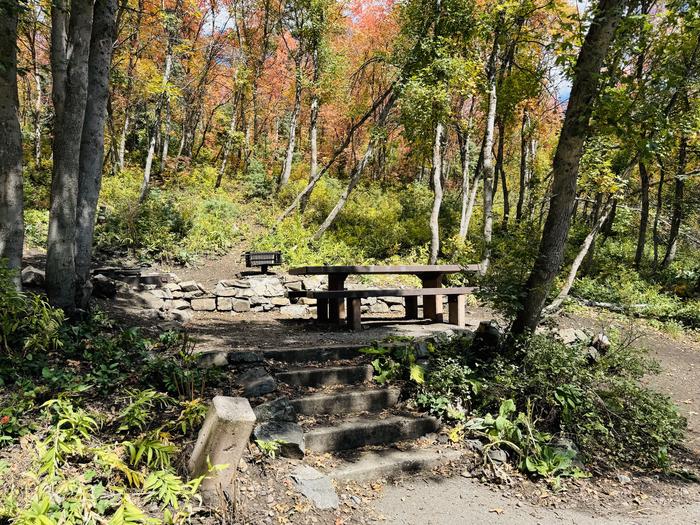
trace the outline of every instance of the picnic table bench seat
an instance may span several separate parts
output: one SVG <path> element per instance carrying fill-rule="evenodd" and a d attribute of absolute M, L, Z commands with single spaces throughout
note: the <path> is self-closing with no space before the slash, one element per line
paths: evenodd
<path fill-rule="evenodd" d="M 465 326 L 465 296 L 475 291 L 474 287 L 432 287 L 430 288 L 407 288 L 373 289 L 321 290 L 315 291 L 311 290 L 288 293 L 290 298 L 299 298 L 304 297 L 317 299 L 317 317 L 319 321 L 328 321 L 329 301 L 347 301 L 347 315 L 348 325 L 354 330 L 361 330 L 361 302 L 363 298 L 390 296 L 405 297 L 406 319 L 418 319 L 418 297 L 448 296 L 448 304 L 449 322 L 461 327 Z M 433 320 L 442 321 L 440 312 L 440 318 Z"/>

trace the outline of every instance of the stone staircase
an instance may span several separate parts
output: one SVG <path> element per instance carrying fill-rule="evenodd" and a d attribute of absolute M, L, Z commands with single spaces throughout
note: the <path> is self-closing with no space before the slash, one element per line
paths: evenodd
<path fill-rule="evenodd" d="M 294 408 L 285 412 L 295 412 L 303 434 L 303 444 L 306 454 L 331 454 L 334 466 L 324 473 L 334 479 L 364 481 L 383 478 L 392 478 L 430 468 L 441 462 L 460 459 L 457 451 L 417 445 L 416 439 L 439 430 L 440 424 L 436 418 L 415 413 L 406 408 L 400 399 L 400 390 L 395 387 L 381 387 L 372 381 L 373 369 L 366 356 L 358 352 L 361 346 L 333 346 L 335 347 L 262 350 L 266 368 L 279 385 L 277 391 L 267 396 L 267 400 L 276 396 L 285 396 L 284 404 Z M 297 426 L 287 418 L 288 423 L 280 423 L 284 427 Z"/>

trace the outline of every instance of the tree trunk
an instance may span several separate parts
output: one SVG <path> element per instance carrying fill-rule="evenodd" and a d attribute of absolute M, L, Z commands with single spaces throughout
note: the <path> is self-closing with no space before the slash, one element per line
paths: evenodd
<path fill-rule="evenodd" d="M 295 59 L 295 94 L 294 105 L 289 124 L 289 134 L 285 157 L 278 182 L 278 189 L 283 187 L 288 183 L 291 173 L 295 146 L 297 121 L 301 110 L 302 78 L 301 57 Z"/>
<path fill-rule="evenodd" d="M 222 153 L 222 161 L 214 188 L 219 188 L 226 170 L 229 155 L 230 155 L 233 142 L 233 138 L 237 125 L 237 117 L 236 96 L 235 96 L 229 128 L 225 144 L 224 145 Z"/>
<path fill-rule="evenodd" d="M 567 296 L 575 280 L 578 270 L 588 253 L 595 240 L 597 234 L 607 219 L 612 209 L 612 206 L 606 206 L 606 208 L 600 215 L 598 219 L 585 239 L 577 255 L 572 264 L 570 271 L 563 287 L 553 302 L 545 309 L 547 313 L 552 313 L 557 311 Z"/>
<path fill-rule="evenodd" d="M 526 106 L 523 110 L 523 116 L 521 128 L 520 145 L 520 161 L 519 184 L 519 190 L 516 208 L 516 223 L 520 223 L 523 216 L 523 208 L 528 185 L 530 181 L 530 174 L 529 170 L 530 166 L 529 149 L 530 119 L 529 110 Z"/>
<path fill-rule="evenodd" d="M 310 110 L 309 141 L 310 139 L 310 175 L 309 180 L 313 180 L 316 174 L 318 167 L 318 133 L 317 124 L 320 106 L 318 94 L 320 73 L 320 62 L 317 48 L 314 48 L 312 55 L 313 67 L 313 90 L 311 99 Z"/>
<path fill-rule="evenodd" d="M 437 122 L 435 129 L 435 133 L 433 149 L 432 182 L 434 198 L 430 219 L 430 226 L 431 236 L 429 264 L 436 264 L 439 252 L 440 245 L 439 228 L 439 215 L 443 197 L 442 182 L 442 159 L 444 135 L 444 128 L 442 122 Z"/>
<path fill-rule="evenodd" d="M 126 147 L 126 142 L 129 130 L 132 110 L 131 105 L 131 97 L 133 90 L 133 81 L 138 55 L 136 51 L 139 41 L 139 37 L 144 7 L 144 0 L 139 0 L 137 8 L 135 25 L 130 40 L 131 51 L 129 55 L 129 60 L 127 68 L 127 84 L 124 96 L 125 102 L 125 114 L 124 121 L 119 142 L 118 157 L 118 170 L 123 172 Z"/>
<path fill-rule="evenodd" d="M 655 271 L 658 267 L 660 238 L 658 229 L 661 211 L 662 211 L 663 199 L 663 190 L 665 179 L 666 170 L 663 161 L 659 155 L 658 160 L 660 175 L 660 177 L 658 185 L 656 203 L 652 237 L 653 237 L 653 267 Z"/>
<path fill-rule="evenodd" d="M 94 15 L 88 67 L 88 93 L 80 149 L 79 193 L 77 207 L 77 226 L 75 244 L 76 290 L 78 307 L 85 309 L 90 298 L 90 289 L 86 285 L 89 279 L 96 209 L 102 180 L 104 145 L 104 131 L 109 93 L 109 75 L 116 24 L 117 0 L 95 0 Z"/>
<path fill-rule="evenodd" d="M 537 258 L 532 271 L 525 285 L 525 297 L 512 327 L 512 333 L 517 335 L 528 331 L 533 332 L 538 325 L 542 310 L 554 280 L 562 264 L 565 246 L 569 231 L 576 192 L 578 170 L 584 143 L 589 133 L 589 122 L 598 88 L 598 80 L 605 57 L 614 37 L 616 28 L 622 17 L 624 0 L 600 0 L 577 59 L 570 97 L 553 162 L 553 182 L 550 203 Z"/>
<path fill-rule="evenodd" d="M 662 269 L 668 268 L 673 261 L 675 257 L 683 212 L 684 186 L 684 177 L 687 161 L 687 152 L 688 140 L 686 136 L 682 136 L 680 142 L 678 157 L 678 165 L 675 180 L 673 208 L 668 244 L 664 258 L 661 264 Z"/>
<path fill-rule="evenodd" d="M 22 137 L 19 118 L 19 103 L 17 81 L 17 42 L 18 6 L 10 2 L 0 3 L 0 264 L 7 264 L 9 268 L 18 270 L 13 279 L 17 287 L 21 287 L 19 272 L 22 262 L 24 231 L 23 213 L 22 148 Z"/>
<path fill-rule="evenodd" d="M 499 138 L 497 150 L 496 169 L 496 178 L 500 175 L 503 198 L 503 215 L 502 226 L 504 230 L 507 230 L 510 214 L 509 194 L 504 166 L 505 129 L 505 125 L 503 121 L 500 121 L 498 125 L 499 131 Z"/>
<path fill-rule="evenodd" d="M 641 207 L 639 228 L 637 244 L 634 262 L 635 268 L 639 269 L 643 258 L 647 235 L 649 212 L 649 176 L 647 171 L 645 162 L 641 159 L 638 164 L 639 168 L 641 200 Z"/>
<path fill-rule="evenodd" d="M 53 167 L 46 272 L 46 287 L 51 304 L 72 313 L 75 308 L 76 291 L 75 252 L 76 217 L 79 181 L 80 147 L 87 100 L 88 80 L 88 61 L 93 13 L 93 0 L 71 0 L 68 40 L 63 47 L 63 51 L 70 50 L 69 54 L 60 56 L 52 51 L 52 61 L 59 60 L 65 64 L 65 77 L 59 77 L 59 82 L 54 81 L 56 116 L 53 147 Z M 52 28 L 52 34 L 58 38 L 63 36 L 58 34 L 65 25 L 65 13 L 57 13 L 57 28 Z M 52 45 L 63 46 L 52 38 Z M 61 70 L 64 64 L 57 64 L 55 69 Z M 61 8 L 55 5 L 54 12 Z M 64 83 L 60 82 L 61 78 L 65 79 Z"/>
<path fill-rule="evenodd" d="M 164 172 L 167 161 L 169 152 L 169 147 L 171 128 L 172 121 L 171 108 L 171 102 L 169 93 L 166 92 L 164 101 L 165 111 L 165 118 L 164 129 L 162 137 L 162 146 L 160 164 L 160 172 Z"/>
<path fill-rule="evenodd" d="M 323 222 L 313 237 L 314 241 L 318 241 L 332 224 L 347 202 L 351 193 L 356 186 L 360 179 L 361 175 L 371 160 L 378 142 L 382 140 L 383 135 L 379 133 L 370 133 L 371 137 L 364 155 L 360 161 L 355 167 L 351 175 L 348 185 L 338 201 L 336 205 Z M 383 128 L 390 112 L 395 100 L 392 96 L 382 109 L 376 123 L 376 128 Z"/>
<path fill-rule="evenodd" d="M 461 210 L 459 236 L 460 241 L 465 241 L 468 232 L 467 211 L 470 199 L 470 153 L 471 131 L 472 119 L 475 99 L 473 96 L 465 132 L 458 128 L 458 139 L 460 143 L 460 153 L 462 173 L 462 187 Z"/>
<path fill-rule="evenodd" d="M 487 272 L 490 261 L 493 224 L 492 210 L 493 202 L 493 187 L 494 171 L 493 148 L 495 122 L 497 102 L 497 94 L 496 63 L 498 56 L 498 34 L 496 34 L 487 68 L 487 75 L 489 91 L 485 138 L 482 147 L 482 156 L 483 160 L 482 167 L 483 189 L 483 240 L 484 244 L 480 269 L 482 275 Z"/>

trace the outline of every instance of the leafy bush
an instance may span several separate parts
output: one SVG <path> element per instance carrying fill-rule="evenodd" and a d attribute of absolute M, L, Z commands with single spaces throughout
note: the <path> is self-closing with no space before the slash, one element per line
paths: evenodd
<path fill-rule="evenodd" d="M 24 214 L 25 228 L 25 242 L 27 246 L 35 248 L 44 248 L 47 244 L 49 219 L 49 215 L 48 210 L 26 209 Z"/>

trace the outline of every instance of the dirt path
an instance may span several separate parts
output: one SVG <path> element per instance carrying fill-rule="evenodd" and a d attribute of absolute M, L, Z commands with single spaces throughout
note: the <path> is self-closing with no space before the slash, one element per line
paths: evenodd
<path fill-rule="evenodd" d="M 602 508 L 588 510 L 546 507 L 533 504 L 513 496 L 506 496 L 494 487 L 463 478 L 452 478 L 437 482 L 417 482 L 398 487 L 387 487 L 384 495 L 375 505 L 376 510 L 385 517 L 387 525 L 482 525 L 487 524 L 510 525 L 545 525 L 566 524 L 589 525 L 604 524 L 608 525 L 655 524 L 700 524 L 700 502 L 696 501 L 699 494 L 694 494 L 695 501 L 691 503 L 682 503 L 688 496 L 678 491 L 678 498 L 662 507 L 625 502 L 617 508 L 606 509 Z"/>

